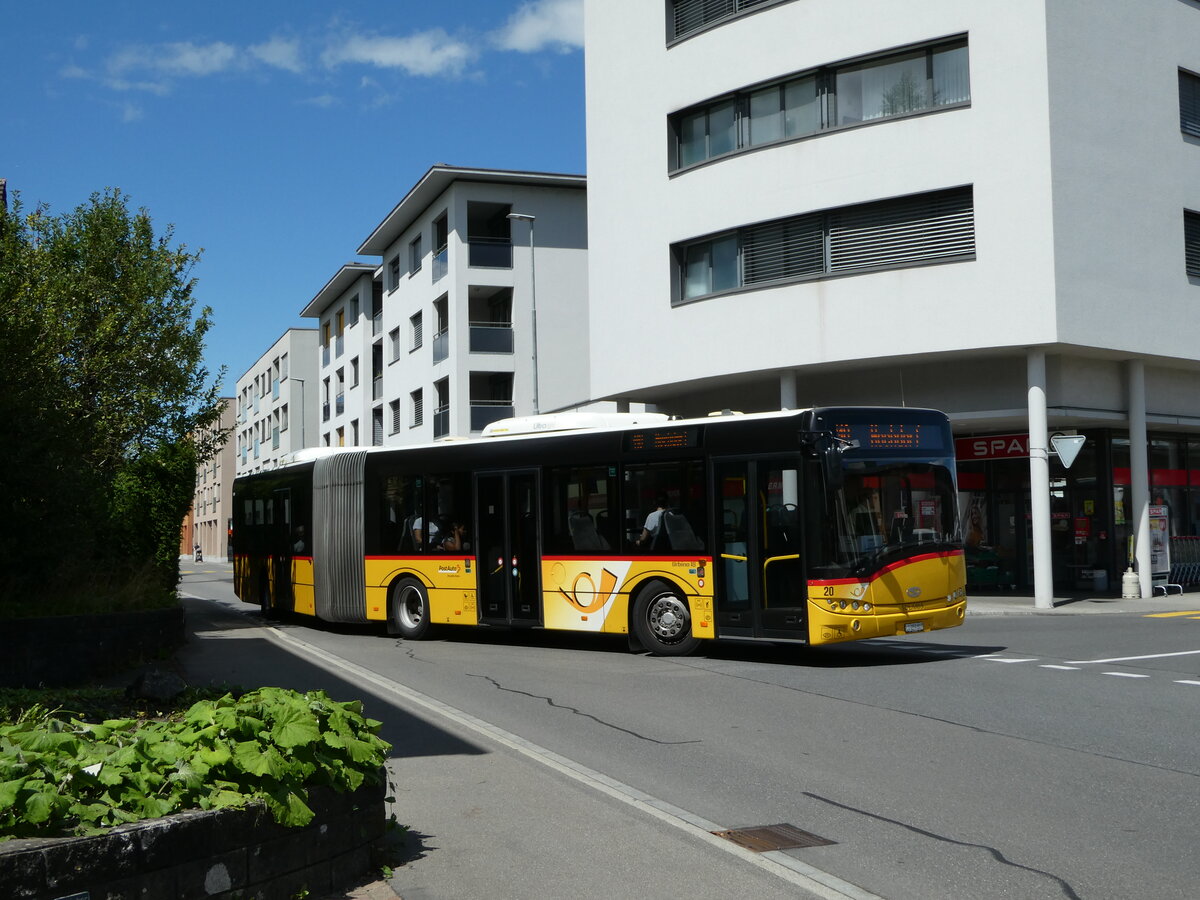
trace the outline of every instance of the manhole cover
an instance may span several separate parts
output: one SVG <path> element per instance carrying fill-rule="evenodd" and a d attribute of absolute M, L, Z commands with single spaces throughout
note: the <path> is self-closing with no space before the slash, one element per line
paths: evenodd
<path fill-rule="evenodd" d="M 775 850 L 831 845 L 835 842 L 797 828 L 791 824 L 779 824 L 713 832 L 717 836 L 728 840 L 754 852 L 765 852 Z"/>

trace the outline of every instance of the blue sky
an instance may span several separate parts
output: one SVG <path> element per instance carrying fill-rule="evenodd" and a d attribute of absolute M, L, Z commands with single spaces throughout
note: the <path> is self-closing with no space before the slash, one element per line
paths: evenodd
<path fill-rule="evenodd" d="M 206 360 L 212 373 L 225 366 L 224 392 L 232 395 L 235 381 L 288 327 L 314 324 L 298 313 L 345 261 L 431 164 L 584 173 L 583 0 L 444 0 L 437 2 L 218 0 L 190 4 L 69 0 L 50 3 L 1 0 L 5 55 L 0 70 L 0 174 L 29 210 L 41 202 L 63 214 L 109 186 L 123 190 L 134 208 L 147 207 L 159 231 L 173 223 L 176 242 L 204 252 L 195 274 L 198 303 L 215 311 Z"/>

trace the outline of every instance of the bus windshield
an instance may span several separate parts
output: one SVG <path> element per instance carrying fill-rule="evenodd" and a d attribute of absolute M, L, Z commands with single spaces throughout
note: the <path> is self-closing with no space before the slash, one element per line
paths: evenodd
<path fill-rule="evenodd" d="M 832 539 L 825 547 L 832 557 L 825 565 L 850 576 L 865 576 L 887 565 L 918 553 L 958 549 L 961 545 L 952 463 L 948 460 L 876 457 L 865 459 L 846 456 L 842 460 L 843 482 L 832 490 Z"/>

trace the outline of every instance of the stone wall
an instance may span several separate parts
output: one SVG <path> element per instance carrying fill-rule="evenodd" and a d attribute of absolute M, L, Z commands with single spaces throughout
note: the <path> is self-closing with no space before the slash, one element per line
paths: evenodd
<path fill-rule="evenodd" d="M 183 607 L 134 612 L 4 620 L 0 625 L 0 687 L 60 686 L 83 683 L 95 676 L 117 672 L 141 662 L 165 657 L 183 644 L 185 636 Z"/>
<path fill-rule="evenodd" d="M 190 900 L 196 898 L 220 900 L 288 900 L 306 891 L 317 897 L 355 883 L 371 867 L 371 844 L 382 837 L 385 825 L 385 786 L 379 783 L 345 795 L 326 788 L 311 788 L 308 802 L 317 816 L 305 828 L 287 828 L 276 824 L 261 803 L 241 809 L 184 813 L 125 826 L 91 837 L 8 841 L 0 844 L 0 896 L 8 900 L 50 900 L 77 896 L 91 900 Z"/>

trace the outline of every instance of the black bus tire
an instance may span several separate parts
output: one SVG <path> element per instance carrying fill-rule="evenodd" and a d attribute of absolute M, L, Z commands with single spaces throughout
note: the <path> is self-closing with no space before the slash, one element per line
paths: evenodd
<path fill-rule="evenodd" d="M 636 637 L 651 654 L 667 656 L 682 656 L 692 653 L 700 644 L 700 640 L 692 635 L 690 610 L 686 599 L 666 581 L 654 580 L 643 586 L 636 596 L 633 609 L 633 627 Z"/>
<path fill-rule="evenodd" d="M 392 587 L 388 610 L 388 633 L 397 634 L 408 640 L 419 640 L 427 636 L 430 626 L 430 610 L 427 589 L 419 582 L 412 579 L 405 579 L 398 582 Z"/>

